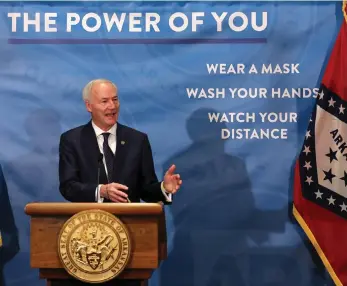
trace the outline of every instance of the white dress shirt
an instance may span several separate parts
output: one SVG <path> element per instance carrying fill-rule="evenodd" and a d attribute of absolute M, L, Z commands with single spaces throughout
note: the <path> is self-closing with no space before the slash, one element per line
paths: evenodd
<path fill-rule="evenodd" d="M 110 133 L 109 137 L 108 138 L 108 143 L 114 155 L 116 151 L 117 140 L 116 142 L 116 137 L 117 123 L 111 127 L 108 131 L 104 131 L 97 126 L 96 126 L 94 122 L 92 120 L 92 125 L 96 135 L 99 148 L 100 151 L 103 155 L 103 149 L 104 137 L 102 134 L 106 132 Z M 167 193 L 162 182 L 161 185 L 161 189 L 163 194 L 168 202 L 171 202 L 172 196 L 170 193 Z M 96 200 L 98 203 L 102 203 L 104 199 L 100 195 L 100 189 L 101 185 L 99 185 L 96 190 L 96 194 L 95 196 Z M 105 156 L 103 156 L 103 162 L 104 166 L 106 166 Z M 107 167 L 105 167 L 106 174 L 107 176 Z"/>

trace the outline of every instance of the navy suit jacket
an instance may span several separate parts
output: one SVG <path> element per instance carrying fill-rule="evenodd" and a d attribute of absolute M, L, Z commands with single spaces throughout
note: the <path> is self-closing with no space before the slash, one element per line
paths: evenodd
<path fill-rule="evenodd" d="M 74 128 L 62 134 L 60 138 L 59 155 L 59 164 L 60 192 L 66 200 L 73 202 L 96 202 L 95 193 L 98 181 L 98 168 L 100 165 L 100 184 L 107 184 L 107 178 L 104 164 L 99 164 L 100 154 L 96 136 L 91 121 L 88 124 Z M 121 124 L 117 123 L 116 139 L 117 143 L 114 159 L 113 182 L 119 183 L 128 186 L 128 195 L 131 202 L 138 202 L 141 200 L 148 202 L 156 202 L 161 201 L 166 203 L 165 197 L 161 190 L 161 182 L 159 182 L 155 173 L 154 164 L 150 144 L 146 134 Z"/>

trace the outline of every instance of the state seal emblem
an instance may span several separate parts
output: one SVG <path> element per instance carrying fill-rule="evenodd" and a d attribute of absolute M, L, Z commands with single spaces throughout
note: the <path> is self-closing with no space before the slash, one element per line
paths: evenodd
<path fill-rule="evenodd" d="M 79 280 L 90 283 L 100 283 L 108 281 L 114 278 L 120 274 L 126 266 L 130 256 L 131 250 L 131 243 L 129 233 L 124 224 L 117 218 L 113 215 L 107 212 L 99 210 L 90 210 L 77 213 L 65 222 L 59 234 L 58 241 L 58 252 L 60 260 L 66 271 L 72 276 Z"/>

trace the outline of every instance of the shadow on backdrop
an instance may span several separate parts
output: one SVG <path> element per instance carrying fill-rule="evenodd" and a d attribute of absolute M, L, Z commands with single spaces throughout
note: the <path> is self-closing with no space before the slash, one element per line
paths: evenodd
<path fill-rule="evenodd" d="M 242 159 L 225 152 L 225 141 L 221 140 L 221 128 L 226 127 L 224 123 L 212 124 L 208 122 L 208 112 L 217 112 L 212 109 L 202 108 L 195 111 L 187 121 L 187 131 L 193 142 L 187 149 L 171 157 L 164 165 L 164 170 L 172 163 L 176 164 L 184 183 L 181 190 L 175 195 L 173 204 L 168 208 L 172 213 L 174 228 L 174 234 L 171 251 L 159 270 L 160 286 L 217 286 L 228 285 L 243 286 L 306 285 L 309 280 L 307 268 L 304 264 L 307 260 L 297 261 L 297 253 L 293 252 L 293 245 L 275 247 L 268 242 L 270 233 L 284 234 L 288 218 L 288 204 L 278 209 L 260 210 L 256 206 L 251 184 L 245 163 Z"/>
<path fill-rule="evenodd" d="M 44 281 L 39 281 L 39 277 L 38 272 L 30 268 L 29 254 L 30 248 L 29 240 L 30 232 L 29 218 L 24 212 L 25 204 L 36 201 L 64 201 L 60 195 L 58 185 L 58 154 L 59 140 L 62 129 L 61 127 L 59 114 L 54 110 L 50 109 L 40 109 L 30 113 L 24 124 L 24 129 L 28 136 L 29 141 L 25 149 L 28 151 L 9 162 L 4 166 L 4 170 L 12 203 L 13 209 L 17 224 L 19 226 L 21 251 L 14 260 L 15 265 L 11 263 L 8 272 L 11 285 L 39 285 L 43 285 Z M 18 272 L 19 268 L 21 272 L 19 276 Z"/>
<path fill-rule="evenodd" d="M 4 271 L 5 264 L 9 261 L 18 253 L 19 249 L 18 233 L 14 218 L 8 192 L 7 186 L 1 165 L 0 168 L 0 232 L 2 241 L 2 245 L 0 248 L 0 286 L 6 286 L 3 270 Z"/>
<path fill-rule="evenodd" d="M 59 140 L 62 129 L 60 123 L 60 116 L 55 110 L 45 109 L 40 109 L 30 114 L 25 122 L 24 127 L 29 139 L 29 143 L 27 147 L 28 152 L 15 159 L 8 164 L 8 182 L 15 189 L 11 192 L 15 192 L 17 198 L 21 198 L 20 203 L 26 203 L 32 201 L 55 201 L 61 198 L 58 187 L 58 156 Z"/>

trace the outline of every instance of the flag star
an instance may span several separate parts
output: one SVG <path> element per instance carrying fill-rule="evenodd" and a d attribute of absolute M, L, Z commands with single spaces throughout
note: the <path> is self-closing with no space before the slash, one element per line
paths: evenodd
<path fill-rule="evenodd" d="M 316 199 L 320 198 L 321 200 L 322 198 L 323 192 L 322 194 L 318 188 L 317 192 L 315 192 L 316 196 Z"/>
<path fill-rule="evenodd" d="M 307 172 L 311 167 L 312 169 L 311 162 L 310 161 L 306 162 L 305 160 L 305 165 L 303 167 L 307 169 Z"/>
<path fill-rule="evenodd" d="M 341 211 L 346 211 L 347 213 L 347 205 L 344 204 L 344 201 L 342 205 L 340 205 L 341 209 Z"/>
<path fill-rule="evenodd" d="M 335 205 L 335 200 L 337 199 L 334 199 L 331 195 L 330 198 L 326 199 L 329 201 L 329 206 L 330 204 Z"/>
<path fill-rule="evenodd" d="M 345 170 L 344 172 L 344 176 L 340 178 L 340 179 L 344 181 L 345 185 L 346 188 L 347 184 L 347 174 Z"/>
<path fill-rule="evenodd" d="M 336 101 L 334 101 L 332 97 L 331 97 L 329 101 L 328 100 L 329 104 L 329 108 L 330 106 L 334 107 L 334 103 L 335 105 Z"/>
<path fill-rule="evenodd" d="M 324 91 L 322 90 L 319 94 L 318 92 L 319 98 L 321 100 L 322 100 L 324 96 Z"/>
<path fill-rule="evenodd" d="M 339 114 L 342 114 L 340 113 L 344 114 L 344 110 L 346 109 L 342 106 L 342 103 L 339 108 Z"/>
<path fill-rule="evenodd" d="M 306 155 L 311 152 L 309 146 L 304 146 L 304 150 L 303 151 Z"/>
<path fill-rule="evenodd" d="M 332 181 L 334 177 L 335 177 L 337 176 L 332 173 L 332 168 L 330 168 L 329 171 L 324 171 L 323 169 L 323 171 L 325 175 L 324 180 L 329 180 L 332 185 Z"/>
<path fill-rule="evenodd" d="M 306 181 L 304 182 L 306 182 L 310 185 L 312 182 L 313 184 L 312 176 L 308 177 L 310 176 L 306 176 Z"/>
<path fill-rule="evenodd" d="M 312 122 L 313 121 L 311 117 L 309 121 Z"/>
<path fill-rule="evenodd" d="M 311 138 L 310 131 L 309 129 L 306 133 L 305 138 L 306 136 L 306 141 L 310 136 Z"/>
<path fill-rule="evenodd" d="M 328 157 L 329 157 L 330 161 L 330 163 L 334 160 L 338 161 L 337 156 L 336 158 L 337 152 L 338 151 L 334 151 L 330 148 L 329 148 L 330 150 L 328 154 L 324 154 Z"/>

